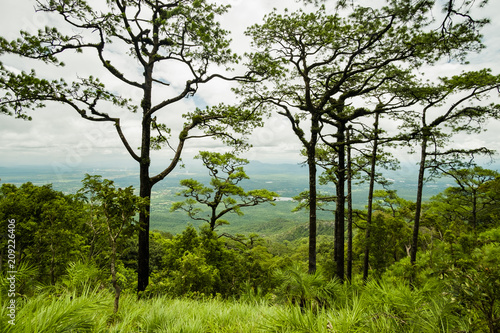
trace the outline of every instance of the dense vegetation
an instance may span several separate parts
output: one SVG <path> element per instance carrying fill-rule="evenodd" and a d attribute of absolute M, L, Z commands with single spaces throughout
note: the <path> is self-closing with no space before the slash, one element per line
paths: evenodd
<path fill-rule="evenodd" d="M 228 6 L 205 0 L 108 0 L 104 8 L 91 1 L 37 0 L 36 10 L 59 18 L 55 25 L 32 33 L 21 31 L 18 39 L 0 38 L 0 52 L 55 69 L 47 76 L 0 63 L 0 113 L 30 121 L 30 112 L 55 102 L 77 112 L 84 120 L 113 125 L 122 144 L 138 168 L 137 194 L 132 186 L 121 188 L 112 181 L 87 174 L 80 189 L 68 195 L 47 186 L 3 184 L 0 190 L 0 227 L 7 237 L 1 237 L 0 259 L 3 332 L 193 331 L 362 332 L 500 332 L 500 173 L 477 166 L 477 155 L 493 156 L 490 147 L 455 146 L 454 136 L 482 132 L 487 121 L 500 119 L 500 104 L 490 101 L 500 89 L 500 76 L 487 69 L 467 68 L 467 55 L 484 48 L 480 29 L 489 21 L 474 15 L 487 1 L 388 0 L 376 8 L 353 1 L 324 2 L 303 0 L 304 8 L 294 11 L 272 11 L 244 33 L 253 40 L 243 60 L 230 50 L 229 31 L 223 29 L 217 19 L 228 11 Z M 235 215 L 251 214 L 251 207 L 267 205 L 270 212 L 279 193 L 260 187 L 247 189 L 246 160 L 238 155 L 250 147 L 248 137 L 272 115 L 284 119 L 292 136 L 300 143 L 308 175 L 308 189 L 293 194 L 298 209 L 308 212 L 308 223 L 283 235 L 237 234 L 219 231 Z M 209 183 L 196 179 L 182 179 L 180 197 L 170 208 L 202 224 L 199 228 L 189 226 L 180 233 L 150 230 L 155 190 L 179 166 L 186 143 L 203 138 L 213 138 L 224 144 L 224 153 L 200 151 L 198 157 L 209 172 Z M 398 160 L 390 152 L 418 154 L 418 172 L 415 202 L 400 198 L 380 170 L 397 168 Z M 201 86 L 218 79 L 234 82 L 235 104 L 198 105 L 187 111 L 176 105 L 195 94 Z M 68 52 L 90 56 L 101 70 L 73 76 L 59 71 Z M 428 201 L 423 201 L 425 180 L 446 175 L 456 183 Z M 436 79 L 431 72 L 443 61 L 455 62 L 464 71 Z M 366 183 L 366 208 L 353 207 L 353 187 L 360 182 Z M 171 154 L 157 169 L 152 169 L 152 151 L 164 149 Z M 123 124 L 133 118 L 140 131 L 124 131 Z M 329 212 L 326 222 L 318 218 L 321 210 Z M 320 193 L 321 185 L 335 192 Z M 242 75 L 230 74 L 235 66 Z"/>
<path fill-rule="evenodd" d="M 263 23 L 248 27 L 244 34 L 251 38 L 251 52 L 246 52 L 244 65 L 239 64 L 241 57 L 230 49 L 229 31 L 222 28 L 218 18 L 228 11 L 228 6 L 205 0 L 158 1 L 140 0 L 108 0 L 104 9 L 92 1 L 36 1 L 35 10 L 56 18 L 53 26 L 31 32 L 21 31 L 15 39 L 0 38 L 0 55 L 19 57 L 36 66 L 51 66 L 50 74 L 39 75 L 36 70 L 19 70 L 16 63 L 0 64 L 0 113 L 27 120 L 32 120 L 30 112 L 55 103 L 74 111 L 85 120 L 111 125 L 131 159 L 139 165 L 138 192 L 145 206 L 139 212 L 137 275 L 137 292 L 146 291 L 151 273 L 149 236 L 152 189 L 173 173 L 180 161 L 186 144 L 196 139 L 213 137 L 238 153 L 249 147 L 248 138 L 272 114 L 285 119 L 291 133 L 302 146 L 308 170 L 309 186 L 302 198 L 309 209 L 308 269 L 311 274 L 317 270 L 317 211 L 325 199 L 318 192 L 318 167 L 325 168 L 326 175 L 321 181 L 335 183 L 335 195 L 327 199 L 336 203 L 334 249 L 335 275 L 340 281 L 352 278 L 352 217 L 350 188 L 357 173 L 366 173 L 370 184 L 365 238 L 370 239 L 373 214 L 373 191 L 380 166 L 395 164 L 386 148 L 392 145 L 406 146 L 419 152 L 420 168 L 410 254 L 411 264 L 415 265 L 418 248 L 425 173 L 467 167 L 462 162 L 479 154 L 494 154 L 489 147 L 454 147 L 450 144 L 455 133 L 480 133 L 486 120 L 500 118 L 500 104 L 487 101 L 500 88 L 500 77 L 486 68 L 479 69 L 467 67 L 467 56 L 484 48 L 480 29 L 490 20 L 470 14 L 487 3 L 463 0 L 446 4 L 427 0 L 387 0 L 380 6 L 358 2 L 338 1 L 330 7 L 330 2 L 304 0 L 305 6 L 295 11 L 272 11 L 264 16 Z M 238 97 L 230 106 L 222 94 L 219 104 L 189 106 L 188 111 L 176 106 L 196 94 L 201 86 L 220 79 L 240 83 L 231 87 Z M 437 78 L 432 76 L 433 67 L 445 61 L 454 61 L 462 66 L 463 72 Z M 83 58 L 92 62 L 85 74 L 61 72 L 69 52 L 71 61 Z M 152 169 L 153 151 L 162 149 L 170 153 L 170 159 L 162 160 L 157 170 Z M 141 116 L 131 118 L 142 131 L 124 131 L 123 123 L 129 120 L 130 112 Z M 368 279 L 370 242 L 366 242 L 363 278 Z M 240 75 L 232 74 L 233 66 L 238 68 Z M 132 142 L 140 143 L 139 150 L 134 149 Z M 174 75 L 170 68 L 179 69 Z M 347 232 L 348 246 L 344 246 Z"/>
<path fill-rule="evenodd" d="M 246 332 L 250 331 L 387 332 L 402 331 L 441 332 L 462 331 L 479 332 L 483 331 L 498 332 L 500 320 L 500 225 L 498 221 L 500 194 L 500 178 L 497 172 L 477 167 L 471 170 L 460 170 L 456 184 L 425 203 L 422 217 L 420 253 L 417 262 L 417 276 L 412 285 L 408 282 L 413 270 L 408 254 L 415 203 L 398 197 L 394 191 L 380 190 L 375 192 L 374 219 L 371 241 L 377 244 L 370 253 L 371 280 L 363 283 L 362 276 L 366 210 L 357 210 L 353 244 L 353 281 L 343 284 L 335 278 L 332 249 L 333 235 L 318 238 L 319 269 L 313 274 L 307 274 L 307 233 L 299 233 L 284 242 L 277 235 L 263 238 L 257 234 L 239 235 L 218 235 L 207 223 L 198 230 L 190 226 L 177 235 L 156 231 L 150 232 L 151 252 L 151 281 L 140 301 L 136 301 L 136 222 L 123 224 L 123 237 L 110 238 L 110 231 L 121 228 L 120 220 L 112 216 L 116 207 L 140 207 L 140 201 L 130 192 L 115 188 L 112 182 L 89 176 L 84 179 L 82 190 L 75 194 L 67 195 L 54 190 L 50 185 L 36 186 L 27 182 L 20 187 L 3 183 L 0 194 L 0 218 L 4 229 L 9 218 L 17 221 L 18 270 L 16 295 L 19 303 L 16 326 L 6 325 L 6 298 L 2 310 L 3 332 L 122 331 L 189 331 L 193 332 L 214 331 Z M 5 264 L 7 239 L 2 239 L 2 295 L 6 295 L 8 284 Z M 118 288 L 122 293 L 118 312 L 113 310 Z"/>

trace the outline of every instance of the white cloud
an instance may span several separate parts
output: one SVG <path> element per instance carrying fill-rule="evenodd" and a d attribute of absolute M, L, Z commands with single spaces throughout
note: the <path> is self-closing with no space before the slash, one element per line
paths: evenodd
<path fill-rule="evenodd" d="M 72 110 L 65 106 L 50 104 L 46 109 L 33 112 L 33 122 L 27 122 L 0 115 L 0 165 L 32 163 L 58 163 L 69 166 L 114 158 L 121 163 L 132 163 L 111 124 L 97 124 L 83 120 Z M 265 128 L 256 129 L 251 137 L 251 143 L 255 146 L 247 154 L 248 158 L 270 162 L 301 161 L 299 141 L 291 131 L 287 120 L 279 116 L 275 116 L 266 122 Z M 219 2 L 233 5 L 221 20 L 223 27 L 231 31 L 233 42 L 232 50 L 240 54 L 250 51 L 250 39 L 244 35 L 245 28 L 253 24 L 262 22 L 262 17 L 274 8 L 281 10 L 286 7 L 292 10 L 303 6 L 302 2 L 277 0 L 219 0 Z M 492 67 L 494 73 L 500 73 L 500 38 L 497 32 L 500 27 L 500 2 L 492 2 L 481 12 L 491 16 L 492 23 L 484 29 L 485 41 L 488 47 L 481 53 L 470 57 L 471 64 L 467 66 L 445 62 L 427 70 L 432 77 L 457 74 L 464 70 Z M 109 88 L 138 102 L 142 97 L 139 89 L 131 88 L 115 80 L 110 80 L 111 75 L 100 67 L 92 53 L 81 55 L 70 54 L 65 57 L 66 67 L 56 69 L 47 65 L 36 65 L 38 73 L 54 78 L 61 76 L 73 77 L 77 74 L 84 77 L 92 73 L 106 83 Z M 235 83 L 221 80 L 215 80 L 209 84 L 200 87 L 197 98 L 184 99 L 157 115 L 160 121 L 179 129 L 184 120 L 179 116 L 203 104 L 234 103 L 237 97 L 230 90 Z M 0 14 L 3 37 L 16 38 L 20 29 L 33 32 L 54 21 L 47 15 L 42 13 L 35 14 L 33 8 L 35 1 L 25 0 L 8 0 Z M 183 88 L 185 70 L 179 66 L 160 68 L 158 79 L 168 80 L 171 87 L 155 86 L 160 95 L 156 101 L 171 96 Z M 495 148 L 500 146 L 500 125 L 492 121 L 489 125 L 490 131 L 473 140 L 465 136 L 457 137 L 456 144 L 482 144 Z M 122 125 L 132 147 L 138 147 L 140 143 L 140 116 L 119 111 L 123 118 Z M 140 81 L 142 72 L 129 61 L 123 59 L 118 49 L 107 54 L 112 62 L 132 78 Z M 187 158 L 195 155 L 199 149 L 224 149 L 221 143 L 211 140 L 206 141 L 198 140 L 189 143 L 186 147 Z M 8 66 L 21 70 L 28 70 L 36 64 L 32 61 L 26 61 L 12 56 L 2 55 L 1 61 Z M 170 159 L 171 150 L 159 151 L 152 155 L 161 161 L 158 165 Z M 241 74 L 245 69 L 241 66 L 237 66 L 235 74 Z M 110 107 L 109 113 L 113 115 L 118 111 Z"/>

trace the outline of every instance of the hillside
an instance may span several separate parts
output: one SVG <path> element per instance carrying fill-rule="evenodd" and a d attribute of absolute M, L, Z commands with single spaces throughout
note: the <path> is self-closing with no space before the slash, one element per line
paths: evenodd
<path fill-rule="evenodd" d="M 257 233 L 263 236 L 279 235 L 296 232 L 298 227 L 305 228 L 308 220 L 307 211 L 291 212 L 297 204 L 290 199 L 308 188 L 307 169 L 297 164 L 272 164 L 252 161 L 244 168 L 251 179 L 242 182 L 242 186 L 247 190 L 262 188 L 277 192 L 282 198 L 273 205 L 267 204 L 246 208 L 244 217 L 231 214 L 228 218 L 231 224 L 220 227 L 217 231 L 235 234 Z M 57 170 L 51 166 L 6 166 L 0 167 L 0 183 L 11 183 L 18 185 L 29 181 L 37 185 L 52 183 L 54 189 L 62 191 L 69 194 L 74 193 L 81 187 L 81 180 L 86 173 L 101 175 L 105 178 L 114 180 L 118 186 L 126 187 L 132 185 L 137 189 L 138 183 L 138 172 L 132 168 L 94 168 L 90 166 L 64 170 Z M 191 220 L 184 212 L 170 212 L 171 203 L 183 199 L 175 195 L 180 190 L 179 181 L 186 178 L 192 178 L 205 183 L 209 183 L 209 178 L 203 166 L 196 160 L 187 164 L 185 168 L 179 169 L 153 188 L 151 228 L 176 234 L 180 233 L 189 223 L 197 227 L 201 222 Z M 392 188 L 396 189 L 401 197 L 411 200 L 415 197 L 416 185 L 413 175 L 417 170 L 407 166 L 404 171 L 397 171 L 387 172 L 387 177 L 393 181 Z M 427 199 L 445 189 L 452 181 L 444 178 L 427 184 L 424 194 Z M 354 187 L 353 195 L 354 207 L 360 209 L 364 208 L 366 201 L 367 185 L 359 184 Z M 318 211 L 319 220 L 329 221 L 333 220 L 333 214 L 329 211 Z M 320 186 L 320 191 L 324 193 L 334 193 L 334 186 Z"/>

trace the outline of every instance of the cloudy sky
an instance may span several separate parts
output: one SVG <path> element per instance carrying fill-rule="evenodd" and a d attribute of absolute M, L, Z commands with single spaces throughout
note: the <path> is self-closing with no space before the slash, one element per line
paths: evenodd
<path fill-rule="evenodd" d="M 61 105 L 49 104 L 47 108 L 31 112 L 33 121 L 24 121 L 0 114 L 0 166 L 29 165 L 51 165 L 62 170 L 87 165 L 128 165 L 133 166 L 134 162 L 123 147 L 112 125 L 89 122 L 79 117 L 73 110 Z M 249 159 L 272 163 L 295 163 L 300 161 L 300 144 L 291 132 L 286 121 L 279 117 L 274 117 L 267 121 L 265 128 L 256 129 L 251 138 L 254 147 L 244 156 Z M 294 0 L 219 0 L 225 3 L 229 3 L 233 6 L 221 20 L 223 27 L 231 31 L 233 41 L 232 50 L 241 53 L 250 50 L 249 40 L 243 33 L 246 27 L 261 21 L 264 14 L 276 7 L 280 10 L 286 7 L 293 9 L 303 5 Z M 494 73 L 500 73 L 500 1 L 492 0 L 490 5 L 479 14 L 491 18 L 491 24 L 483 30 L 487 47 L 481 54 L 470 56 L 470 65 L 462 66 L 455 63 L 442 63 L 429 71 L 433 76 L 458 74 L 463 70 L 473 70 L 485 67 L 492 68 Z M 0 14 L 1 34 L 7 38 L 17 38 L 19 29 L 33 32 L 47 25 L 57 24 L 53 17 L 33 12 L 34 0 L 3 0 L 3 8 Z M 126 96 L 140 100 L 139 92 L 122 86 L 111 80 L 107 81 L 108 76 L 91 57 L 72 54 L 63 59 L 68 65 L 56 75 L 68 77 L 93 75 L 101 78 L 111 88 Z M 183 100 L 167 111 L 172 114 L 179 115 L 198 106 L 211 105 L 223 102 L 230 103 L 237 100 L 230 90 L 232 84 L 222 81 L 218 81 L 202 87 L 196 97 Z M 491 121 L 488 125 L 489 132 L 476 136 L 456 137 L 457 146 L 483 145 L 500 151 L 500 123 Z M 17 57 L 2 55 L 0 60 L 4 65 L 17 70 L 28 70 L 35 67 L 39 74 L 50 77 L 55 75 L 53 67 L 18 59 Z M 133 147 L 138 147 L 140 138 L 140 115 L 123 115 L 123 128 Z M 199 149 L 223 149 L 219 143 L 211 141 L 192 141 L 186 148 L 185 160 L 193 157 Z M 153 166 L 161 167 L 162 163 L 169 160 L 171 151 L 167 149 L 154 154 Z M 172 116 L 161 120 L 175 124 L 181 124 L 182 118 Z M 122 63 L 124 71 L 134 72 L 135 68 L 126 63 Z M 415 157 L 403 155 L 400 157 L 411 162 Z M 119 50 L 113 64 L 119 64 Z M 177 74 L 173 68 L 170 74 Z"/>

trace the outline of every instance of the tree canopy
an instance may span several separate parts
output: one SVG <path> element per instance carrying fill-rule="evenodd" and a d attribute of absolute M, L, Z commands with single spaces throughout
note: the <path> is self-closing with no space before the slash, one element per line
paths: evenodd
<path fill-rule="evenodd" d="M 138 186 L 119 188 L 113 181 L 86 174 L 82 189 L 73 195 L 54 190 L 51 185 L 3 184 L 0 190 L 0 223 L 5 230 L 9 221 L 19 221 L 15 249 L 7 237 L 0 238 L 0 270 L 5 271 L 5 260 L 18 260 L 23 282 L 17 294 L 31 298 L 38 290 L 27 282 L 36 281 L 51 294 L 70 292 L 83 297 L 91 283 L 98 290 L 114 292 L 114 316 L 100 319 L 107 329 L 125 320 L 118 309 L 119 296 L 135 290 L 140 297 L 188 297 L 192 299 L 236 299 L 284 305 L 294 311 L 299 328 L 288 326 L 293 320 L 277 318 L 282 331 L 340 330 L 410 331 L 419 326 L 464 331 L 498 331 L 499 182 L 499 172 L 481 167 L 475 156 L 495 154 L 490 146 L 453 143 L 457 135 L 475 135 L 485 130 L 488 120 L 500 120 L 500 75 L 487 68 L 467 65 L 469 54 L 484 49 L 481 30 L 488 20 L 476 16 L 474 9 L 486 5 L 486 1 L 385 0 L 375 4 L 365 1 L 303 1 L 300 9 L 267 12 L 262 21 L 245 29 L 251 49 L 243 58 L 231 50 L 230 32 L 219 23 L 230 7 L 210 0 L 107 0 L 104 4 L 96 1 L 36 0 L 35 10 L 52 18 L 51 25 L 34 32 L 20 31 L 17 39 L 0 38 L 0 114 L 29 121 L 40 108 L 62 107 L 95 124 L 111 125 L 135 168 Z M 288 189 L 300 206 L 288 215 L 266 215 L 293 203 L 275 201 L 282 189 L 270 191 L 250 182 L 244 167 L 250 163 L 241 153 L 250 148 L 256 127 L 274 124 L 265 117 L 282 118 L 292 138 L 301 146 L 296 152 L 307 167 L 307 184 Z M 401 152 L 417 153 L 418 175 L 402 199 L 382 170 L 395 168 Z M 180 188 L 158 183 L 175 175 L 190 142 L 210 179 L 206 183 L 196 178 L 180 180 Z M 257 207 L 266 223 L 248 229 L 248 234 L 216 233 L 244 211 L 250 219 Z M 208 104 L 199 93 L 205 84 L 224 81 L 231 82 L 237 103 L 224 104 L 234 96 L 215 94 Z M 165 228 L 162 222 L 177 223 L 178 210 L 184 211 L 190 219 L 204 222 L 199 231 L 189 225 L 179 235 Z M 377 305 L 344 326 L 332 320 L 350 309 L 361 314 L 360 297 Z M 426 202 L 425 183 L 444 175 L 453 184 Z M 462 71 L 439 77 L 434 73 L 445 61 Z M 13 56 L 27 61 L 32 70 L 19 70 L 9 63 Z M 298 209 L 308 208 L 308 224 L 299 226 Z M 207 150 L 193 144 L 209 138 L 219 140 Z M 156 330 L 155 321 L 123 330 Z M 92 59 L 94 66 L 79 70 L 78 59 Z M 3 274 L 0 280 L 2 292 L 10 286 Z M 152 219 L 167 204 L 164 219 Z M 75 61 L 68 71 L 60 71 L 69 62 Z M 162 229 L 151 232 L 151 221 Z M 270 131 L 285 132 L 285 125 Z M 192 102 L 187 110 L 183 100 Z M 459 319 L 471 315 L 468 322 Z"/>
<path fill-rule="evenodd" d="M 172 172 L 180 160 L 186 140 L 205 137 L 217 137 L 229 144 L 242 147 L 244 141 L 234 133 L 248 134 L 251 128 L 260 124 L 261 116 L 252 110 L 220 105 L 196 108 L 184 114 L 177 114 L 174 105 L 182 99 L 193 96 L 201 85 L 215 79 L 235 80 L 240 78 L 227 76 L 225 70 L 237 62 L 238 58 L 230 49 L 229 32 L 222 28 L 216 19 L 227 11 L 227 6 L 219 5 L 204 0 L 162 1 L 107 1 L 104 9 L 94 3 L 83 1 L 75 2 L 48 0 L 37 2 L 35 10 L 51 14 L 62 19 L 61 27 L 46 27 L 35 34 L 21 31 L 20 38 L 10 41 L 0 36 L 0 54 L 14 54 L 57 67 L 65 66 L 60 56 L 69 52 L 81 57 L 93 57 L 117 84 L 128 86 L 131 91 L 137 91 L 141 97 L 140 101 L 118 94 L 111 88 L 107 88 L 101 79 L 94 75 L 79 77 L 72 81 L 65 78 L 49 78 L 38 75 L 34 70 L 20 73 L 0 63 L 1 113 L 25 119 L 32 119 L 27 111 L 41 108 L 52 102 L 61 103 L 87 120 L 112 124 L 129 155 L 140 165 L 140 197 L 150 198 L 152 187 Z M 139 292 L 147 287 L 149 270 L 149 218 L 148 209 L 140 214 L 139 249 Z M 172 150 L 172 159 L 155 174 L 150 174 L 151 150 L 163 148 Z M 142 113 L 137 123 L 142 129 L 139 137 L 128 134 L 122 128 L 122 111 Z M 185 121 L 179 123 L 166 124 L 161 121 L 163 115 L 173 113 Z M 131 145 L 132 139 L 141 143 L 139 152 Z M 175 67 L 181 75 L 167 74 Z"/>
<path fill-rule="evenodd" d="M 246 191 L 238 184 L 242 181 L 249 178 L 245 172 L 243 166 L 249 163 L 246 159 L 240 158 L 231 153 L 217 153 L 201 151 L 197 158 L 202 160 L 203 164 L 208 170 L 210 177 L 210 186 L 206 186 L 194 179 L 185 179 L 180 181 L 180 185 L 186 188 L 176 195 L 188 198 L 181 202 L 177 202 L 172 205 L 171 211 L 182 210 L 186 211 L 190 218 L 207 222 L 212 232 L 219 225 L 230 223 L 222 217 L 229 213 L 234 213 L 238 215 L 243 215 L 242 208 L 249 207 L 268 202 L 272 204 L 275 199 L 279 196 L 277 193 L 263 189 L 257 189 Z M 208 213 L 204 212 L 198 205 L 206 206 Z"/>
<path fill-rule="evenodd" d="M 441 22 L 434 19 L 431 14 L 435 4 L 433 1 L 388 1 L 383 7 L 376 8 L 353 3 L 345 16 L 338 12 L 330 13 L 324 4 L 312 11 L 300 10 L 279 13 L 275 10 L 264 17 L 263 23 L 251 26 L 246 32 L 253 40 L 253 46 L 258 50 L 248 55 L 247 65 L 255 74 L 254 81 L 246 81 L 237 92 L 244 97 L 244 103 L 266 110 L 273 110 L 287 119 L 292 130 L 305 149 L 309 171 L 310 238 L 309 268 L 312 273 L 316 266 L 316 162 L 317 146 L 321 142 L 331 147 L 335 152 L 333 159 L 336 182 L 336 225 L 335 260 L 339 279 L 344 278 L 344 219 L 346 168 L 346 132 L 348 127 L 363 124 L 368 116 L 379 114 L 402 114 L 431 96 L 407 93 L 415 82 L 415 71 L 424 65 L 433 65 L 444 57 L 463 60 L 468 52 L 480 50 L 483 46 L 477 28 L 485 24 L 485 20 L 474 20 L 472 25 L 468 15 L 462 20 L 448 21 L 453 17 L 461 16 L 451 2 L 447 10 L 448 16 Z M 458 79 L 442 79 L 451 84 Z M 455 88 L 460 89 L 460 83 Z"/>

